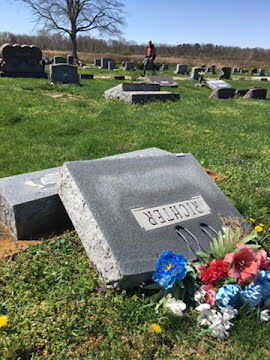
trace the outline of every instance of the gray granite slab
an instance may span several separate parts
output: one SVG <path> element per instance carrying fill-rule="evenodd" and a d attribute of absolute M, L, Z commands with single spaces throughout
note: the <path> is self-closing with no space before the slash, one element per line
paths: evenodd
<path fill-rule="evenodd" d="M 178 87 L 178 85 L 176 81 L 171 77 L 151 76 L 146 76 L 144 79 L 145 82 L 147 83 L 154 84 L 158 84 L 162 87 Z"/>
<path fill-rule="evenodd" d="M 107 159 L 92 161 L 70 162 L 64 164 L 61 170 L 58 185 L 58 192 L 90 259 L 95 265 L 101 278 L 109 285 L 118 285 L 122 287 L 132 287 L 150 279 L 155 266 L 156 255 L 166 250 L 170 250 L 176 253 L 182 253 L 187 259 L 194 259 L 196 250 L 209 251 L 209 243 L 211 239 L 203 229 L 207 229 L 211 234 L 210 226 L 217 231 L 222 230 L 222 223 L 218 215 L 242 219 L 240 214 L 232 205 L 221 191 L 211 180 L 191 154 L 183 154 L 178 157 L 170 154 L 161 156 L 137 158 Z M 182 235 L 177 234 L 177 229 Z"/>
<path fill-rule="evenodd" d="M 15 238 L 19 240 L 34 239 L 49 235 L 58 231 L 72 228 L 69 218 L 59 198 L 55 185 L 59 175 L 60 168 L 54 168 L 0 179 L 0 221 L 10 228 L 13 233 Z M 107 159 L 135 157 L 142 158 L 148 156 L 160 156 L 169 153 L 155 148 L 152 148 L 144 150 L 131 152 L 126 154 L 120 154 L 105 158 Z"/>
<path fill-rule="evenodd" d="M 60 230 L 64 230 L 72 227 L 70 220 L 58 196 L 55 188 L 55 184 L 58 177 L 60 168 L 54 168 L 0 179 L 0 220 L 12 230 L 16 239 L 20 240 L 29 239 L 35 239 L 58 232 Z"/>
<path fill-rule="evenodd" d="M 232 88 L 232 86 L 224 81 L 222 80 L 213 79 L 215 80 L 208 80 L 208 78 L 205 82 L 206 86 L 211 89 L 214 90 L 216 90 L 222 88 Z"/>
<path fill-rule="evenodd" d="M 112 88 L 107 90 L 104 94 L 106 99 L 116 98 L 130 103 L 145 103 L 151 101 L 177 101 L 180 99 L 180 95 L 175 93 L 160 91 L 160 84 L 136 83 L 124 83 L 116 86 Z"/>

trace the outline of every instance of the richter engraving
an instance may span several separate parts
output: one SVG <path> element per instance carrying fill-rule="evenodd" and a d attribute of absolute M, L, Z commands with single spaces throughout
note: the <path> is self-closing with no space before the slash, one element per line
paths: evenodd
<path fill-rule="evenodd" d="M 132 212 L 140 226 L 147 231 L 152 230 L 163 227 L 193 219 L 205 216 L 211 214 L 211 210 L 204 200 L 201 196 L 196 196 L 188 200 L 183 201 L 159 206 L 150 208 L 141 208 L 131 209 Z"/>

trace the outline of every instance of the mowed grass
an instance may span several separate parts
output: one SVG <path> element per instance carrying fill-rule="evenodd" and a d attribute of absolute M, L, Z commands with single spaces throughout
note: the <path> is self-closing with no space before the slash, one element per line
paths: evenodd
<path fill-rule="evenodd" d="M 260 236 L 260 242 L 270 251 L 269 229 L 270 182 L 269 177 L 270 167 L 269 120 L 270 100 L 260 101 L 239 99 L 229 100 L 208 100 L 211 91 L 205 88 L 196 90 L 192 81 L 179 81 L 179 89 L 169 90 L 181 93 L 181 101 L 174 103 L 151 103 L 144 105 L 131 105 L 116 100 L 106 101 L 103 92 L 120 82 L 102 79 L 82 81 L 83 87 L 51 85 L 45 80 L 0 78 L 0 177 L 8 176 L 62 165 L 64 161 L 91 159 L 155 146 L 174 153 L 189 152 L 204 166 L 221 174 L 225 178 L 217 184 L 247 220 L 251 217 L 264 224 L 264 230 Z M 200 330 L 196 323 L 196 314 L 191 309 L 184 319 L 175 318 L 163 312 L 156 314 L 153 308 L 149 307 L 149 296 L 140 289 L 129 292 L 104 290 L 75 233 L 70 233 L 54 240 L 47 240 L 10 260 L 0 260 L 0 313 L 9 316 L 8 326 L 0 329 L 0 358 L 7 359 L 220 359 L 270 359 L 269 344 L 270 324 L 261 324 L 256 313 L 249 313 L 242 309 L 242 316 L 235 320 L 230 337 L 227 342 L 216 341 L 206 335 L 202 337 L 198 336 Z M 234 87 L 240 89 L 262 85 L 270 91 L 270 84 L 245 81 L 231 81 Z M 150 326 L 153 321 L 161 325 L 162 332 L 158 335 L 151 332 Z"/>

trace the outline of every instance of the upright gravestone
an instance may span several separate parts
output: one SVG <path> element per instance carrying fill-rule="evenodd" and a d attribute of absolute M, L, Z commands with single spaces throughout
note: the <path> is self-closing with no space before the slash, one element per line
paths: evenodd
<path fill-rule="evenodd" d="M 257 74 L 258 70 L 257 68 L 252 68 L 251 70 L 251 74 Z"/>
<path fill-rule="evenodd" d="M 3 62 L 2 63 L 0 76 L 15 77 L 26 77 L 43 78 L 47 78 L 47 75 L 44 71 L 43 67 L 41 66 L 42 54 L 41 50 L 37 47 L 32 45 L 16 45 L 5 44 L 0 47 L 0 56 Z"/>
<path fill-rule="evenodd" d="M 94 59 L 94 65 L 97 66 L 101 66 L 101 59 Z"/>
<path fill-rule="evenodd" d="M 134 70 L 134 62 L 127 61 L 126 63 L 125 61 L 125 65 L 124 70 L 126 71 L 130 71 Z"/>
<path fill-rule="evenodd" d="M 114 70 L 115 68 L 115 64 L 114 60 L 110 60 L 112 61 L 108 61 L 108 68 L 107 66 L 108 70 Z"/>
<path fill-rule="evenodd" d="M 193 80 L 198 80 L 200 76 L 201 73 L 204 73 L 204 68 L 200 67 L 193 67 L 192 70 L 190 79 Z"/>
<path fill-rule="evenodd" d="M 209 243 L 218 231 L 222 231 L 222 219 L 237 218 L 238 221 L 245 221 L 220 190 L 210 179 L 195 159 L 189 154 L 183 154 L 178 157 L 169 154 L 160 156 L 143 158 L 104 159 L 89 161 L 68 162 L 63 165 L 58 183 L 58 189 L 59 195 L 72 221 L 89 257 L 96 267 L 101 278 L 109 285 L 118 285 L 125 288 L 135 286 L 150 279 L 155 266 L 156 255 L 163 251 L 170 250 L 176 253 L 182 253 L 186 258 L 191 260 L 196 257 L 195 252 L 199 250 L 209 252 Z"/>
<path fill-rule="evenodd" d="M 231 67 L 222 67 L 221 71 L 221 75 L 220 75 L 219 79 L 225 79 L 229 80 L 231 75 Z"/>
<path fill-rule="evenodd" d="M 169 69 L 169 65 L 164 63 L 163 65 L 162 63 L 161 70 L 162 71 L 167 71 Z"/>
<path fill-rule="evenodd" d="M 112 58 L 101 58 L 101 68 L 104 69 L 108 69 L 108 63 L 115 60 L 111 59 Z"/>
<path fill-rule="evenodd" d="M 176 69 L 177 70 L 173 73 L 177 74 L 181 74 L 183 75 L 188 74 L 188 66 L 186 65 L 181 64 L 177 64 Z"/>
<path fill-rule="evenodd" d="M 258 75 L 261 76 L 265 76 L 265 70 L 263 69 L 259 69 L 258 71 Z"/>
<path fill-rule="evenodd" d="M 74 60 L 72 55 L 68 55 L 67 58 L 67 63 L 71 65 L 73 65 L 73 62 Z"/>
<path fill-rule="evenodd" d="M 67 64 L 67 58 L 58 56 L 55 56 L 54 59 L 54 64 Z"/>
<path fill-rule="evenodd" d="M 77 67 L 72 65 L 66 64 L 58 64 L 54 65 L 50 65 L 50 73 L 49 80 L 51 83 L 70 84 L 76 85 L 80 85 L 79 79 L 79 75 L 77 71 Z"/>
<path fill-rule="evenodd" d="M 233 68 L 232 72 L 235 73 L 240 73 L 241 71 L 241 69 L 239 68 Z"/>

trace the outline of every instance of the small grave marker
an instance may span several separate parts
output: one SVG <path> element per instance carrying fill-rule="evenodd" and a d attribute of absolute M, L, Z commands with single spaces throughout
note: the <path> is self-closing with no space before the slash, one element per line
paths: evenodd
<path fill-rule="evenodd" d="M 77 71 L 77 67 L 72 65 L 66 64 L 58 64 L 54 65 L 50 65 L 50 73 L 49 80 L 51 83 L 72 84 L 76 85 L 80 85 L 79 80 L 79 75 Z"/>
<path fill-rule="evenodd" d="M 67 62 L 67 58 L 62 57 L 58 56 L 54 57 L 54 64 L 66 64 Z"/>
<path fill-rule="evenodd" d="M 204 71 L 205 69 L 201 67 L 193 67 L 192 70 L 190 79 L 193 80 L 198 80 L 200 76 L 200 73 L 204 73 Z"/>
<path fill-rule="evenodd" d="M 188 69 L 188 65 L 178 64 L 177 63 L 176 70 L 174 73 L 177 74 L 181 74 L 186 75 L 184 74 L 189 74 Z"/>

